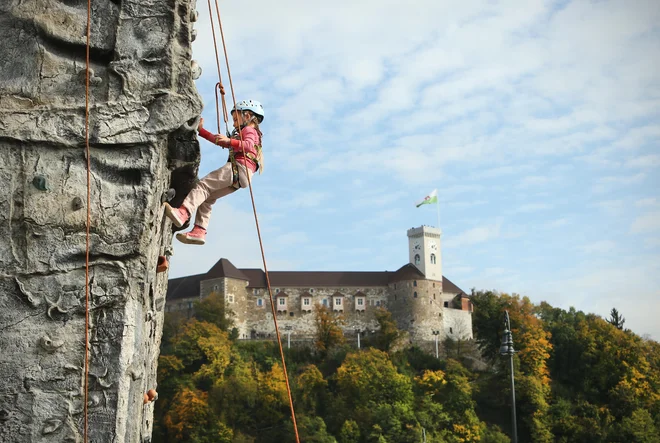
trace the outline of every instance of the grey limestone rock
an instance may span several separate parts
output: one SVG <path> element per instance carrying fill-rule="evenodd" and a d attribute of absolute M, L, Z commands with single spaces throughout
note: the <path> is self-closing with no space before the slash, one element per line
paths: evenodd
<path fill-rule="evenodd" d="M 191 44 L 195 14 L 195 0 L 92 0 L 90 96 L 91 193 L 88 428 L 90 442 L 145 442 L 151 439 L 153 402 L 143 406 L 143 394 L 156 386 L 156 368 L 162 328 L 167 275 L 156 271 L 157 258 L 170 250 L 171 226 L 163 217 L 162 201 L 169 199 L 178 204 L 196 180 L 200 149 L 194 131 L 202 103 L 193 83 Z M 85 146 L 85 68 L 87 0 L 0 0 L 0 283 L 0 442 L 82 442 L 83 431 L 85 323 L 85 277 L 87 181 Z"/>

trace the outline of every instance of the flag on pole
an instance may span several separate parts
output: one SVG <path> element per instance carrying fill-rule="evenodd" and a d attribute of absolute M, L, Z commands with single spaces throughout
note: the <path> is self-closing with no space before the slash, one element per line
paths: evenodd
<path fill-rule="evenodd" d="M 426 196 L 423 200 L 416 205 L 416 207 L 419 207 L 423 205 L 428 204 L 438 203 L 437 194 L 437 189 L 434 189 L 430 194 Z"/>

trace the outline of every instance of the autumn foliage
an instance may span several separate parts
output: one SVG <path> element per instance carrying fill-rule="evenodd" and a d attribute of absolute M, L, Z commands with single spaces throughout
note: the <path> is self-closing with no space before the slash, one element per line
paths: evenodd
<path fill-rule="evenodd" d="M 343 337 L 341 315 L 322 307 L 315 312 L 316 338 L 308 347 L 285 350 L 301 441 L 323 443 L 469 443 L 507 443 L 511 434 L 509 360 L 499 355 L 505 309 L 509 312 L 515 349 L 514 362 L 519 442 L 597 443 L 628 442 L 660 443 L 660 345 L 600 317 L 571 309 L 567 311 L 543 303 L 535 305 L 526 297 L 488 292 L 477 292 L 472 295 L 475 340 L 462 344 L 461 352 L 446 352 L 440 360 L 421 348 L 393 346 L 403 336 L 385 310 L 378 311 L 379 331 L 358 350 Z M 294 441 L 286 385 L 277 346 L 273 341 L 237 340 L 226 331 L 232 327 L 214 301 L 205 304 L 198 319 L 168 319 L 159 362 L 158 383 L 160 398 L 156 401 L 154 443 L 277 442 Z"/>

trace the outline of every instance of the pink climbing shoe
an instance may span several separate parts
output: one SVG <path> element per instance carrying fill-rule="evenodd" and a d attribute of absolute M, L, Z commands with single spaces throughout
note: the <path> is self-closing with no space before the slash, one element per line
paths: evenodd
<path fill-rule="evenodd" d="M 178 240 L 185 244 L 204 245 L 205 241 L 206 229 L 198 225 L 194 225 L 193 229 L 187 233 L 178 233 L 176 236 Z"/>
<path fill-rule="evenodd" d="M 171 207 L 166 201 L 164 204 L 165 208 L 165 212 L 166 216 L 170 219 L 175 226 L 180 228 L 187 222 L 190 217 L 188 210 L 183 207 L 175 208 Z"/>

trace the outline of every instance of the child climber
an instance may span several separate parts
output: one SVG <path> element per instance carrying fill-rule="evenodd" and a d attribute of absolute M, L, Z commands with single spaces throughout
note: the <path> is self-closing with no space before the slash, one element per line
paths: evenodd
<path fill-rule="evenodd" d="M 248 186 L 248 173 L 250 178 L 263 162 L 261 148 L 262 134 L 258 126 L 264 120 L 264 111 L 262 106 L 259 102 L 252 100 L 245 100 L 238 103 L 231 113 L 233 120 L 234 130 L 230 138 L 221 134 L 215 135 L 203 128 L 201 119 L 199 126 L 199 134 L 204 138 L 213 143 L 229 150 L 229 157 L 227 163 L 219 169 L 213 171 L 198 182 L 185 199 L 180 207 L 174 208 L 165 202 L 165 213 L 176 227 L 182 227 L 190 218 L 196 210 L 194 227 L 189 233 L 177 233 L 177 239 L 184 243 L 190 244 L 203 245 L 213 205 L 217 199 L 230 194 L 237 190 Z"/>

